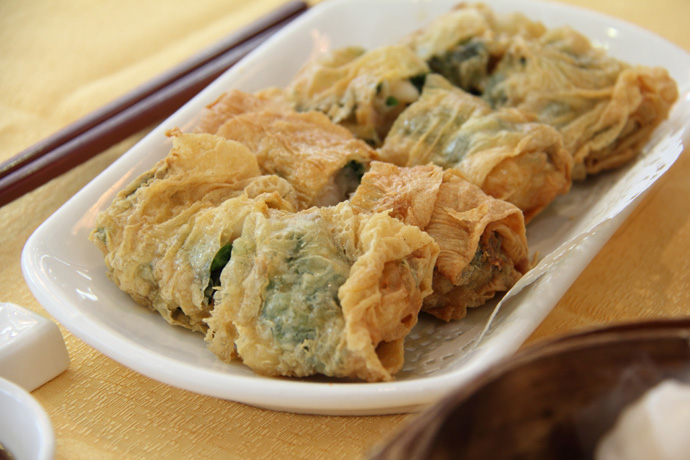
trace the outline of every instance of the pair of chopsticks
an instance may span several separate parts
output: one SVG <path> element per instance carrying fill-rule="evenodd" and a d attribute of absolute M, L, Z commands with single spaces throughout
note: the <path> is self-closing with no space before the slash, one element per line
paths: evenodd
<path fill-rule="evenodd" d="M 109 104 L 90 114 L 24 151 L 7 161 L 0 164 L 0 206 L 4 205 L 84 162 L 120 141 L 171 114 L 234 64 L 307 9 L 307 4 L 302 1 L 291 1 L 250 25 L 231 35 L 221 42 Z"/>

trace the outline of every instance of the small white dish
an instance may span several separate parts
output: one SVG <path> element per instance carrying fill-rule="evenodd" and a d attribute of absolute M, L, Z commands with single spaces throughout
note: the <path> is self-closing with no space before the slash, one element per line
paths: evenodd
<path fill-rule="evenodd" d="M 204 108 L 231 87 L 250 92 L 272 86 L 284 86 L 307 60 L 334 48 L 357 44 L 369 48 L 391 43 L 453 7 L 458 0 L 330 0 L 315 6 L 214 82 L 85 187 L 37 229 L 26 244 L 22 257 L 23 274 L 34 295 L 57 320 L 82 340 L 117 361 L 149 377 L 191 391 L 277 410 L 335 415 L 360 415 L 408 412 L 425 407 L 519 348 L 639 201 L 640 196 L 672 165 L 686 143 L 690 104 L 690 54 L 647 31 L 613 18 L 557 3 L 528 0 L 484 0 L 486 4 L 500 12 L 518 11 L 551 27 L 569 24 L 614 56 L 629 62 L 666 67 L 678 83 L 681 96 L 669 120 L 661 125 L 641 156 L 627 167 L 576 186 L 528 224 L 528 238 L 531 251 L 544 257 L 501 302 L 473 310 L 463 321 L 446 323 L 423 317 L 406 340 L 405 366 L 392 383 L 348 383 L 325 379 L 290 379 L 261 377 L 239 363 L 225 364 L 206 349 L 202 335 L 168 325 L 160 316 L 135 303 L 107 278 L 102 253 L 87 240 L 97 214 L 111 203 L 115 194 L 169 152 L 170 145 L 164 131 L 173 127 L 189 131 Z"/>
<path fill-rule="evenodd" d="M 26 391 L 21 387 L 5 379 L 0 378 L 0 442 L 4 447 L 16 460 L 49 460 L 54 457 L 55 447 L 54 432 L 49 418 L 39 403 Z"/>
<path fill-rule="evenodd" d="M 9 303 L 0 303 L 0 377 L 11 381 L 28 391 L 32 391 L 61 373 L 69 367 L 69 356 L 63 338 L 57 325 L 53 322 L 43 317 L 17 305 Z"/>

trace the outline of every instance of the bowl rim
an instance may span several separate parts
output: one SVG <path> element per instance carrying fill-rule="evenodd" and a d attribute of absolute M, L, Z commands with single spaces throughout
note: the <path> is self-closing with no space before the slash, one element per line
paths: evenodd
<path fill-rule="evenodd" d="M 425 458 L 425 453 L 442 427 L 448 415 L 471 398 L 485 386 L 518 369 L 531 363 L 563 353 L 569 353 L 587 349 L 603 347 L 614 342 L 621 343 L 636 343 L 666 339 L 677 339 L 687 341 L 690 348 L 690 317 L 686 318 L 657 319 L 638 321 L 627 321 L 588 328 L 557 337 L 549 338 L 535 344 L 527 345 L 512 356 L 504 358 L 469 381 L 446 394 L 441 400 L 413 418 L 376 448 L 372 455 L 372 459 L 382 459 L 395 458 L 399 454 L 405 453 L 406 458 Z"/>
<path fill-rule="evenodd" d="M 10 435 L 18 436 L 11 439 L 4 439 L 0 440 L 5 448 L 17 458 L 23 458 L 21 454 L 30 454 L 26 457 L 38 460 L 49 460 L 54 457 L 55 447 L 54 431 L 50 420 L 42 405 L 28 392 L 22 387 L 7 379 L 0 377 L 0 402 L 3 409 L 0 413 L 0 420 L 7 420 L 17 425 L 17 429 L 13 430 Z M 23 414 L 21 418 L 16 417 L 18 410 Z"/>

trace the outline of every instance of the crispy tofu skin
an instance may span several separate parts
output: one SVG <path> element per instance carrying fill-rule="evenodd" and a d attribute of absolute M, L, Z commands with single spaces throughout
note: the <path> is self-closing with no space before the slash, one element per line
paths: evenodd
<path fill-rule="evenodd" d="M 242 361 L 257 372 L 265 375 L 306 376 L 317 374 L 371 381 L 388 381 L 403 366 L 403 340 L 415 323 L 424 297 L 430 293 L 433 267 L 439 249 L 431 238 L 416 227 L 408 226 L 384 213 L 359 215 L 345 202 L 335 207 L 314 208 L 296 213 L 278 211 L 256 212 L 247 217 L 241 237 L 234 241 L 232 258 L 221 276 L 221 288 L 216 294 L 216 306 L 207 322 L 209 326 L 207 338 L 209 348 L 222 359 L 229 360 L 237 354 Z"/>
<path fill-rule="evenodd" d="M 326 116 L 318 112 L 300 113 L 253 112 L 236 116 L 230 119 L 217 130 L 217 135 L 243 143 L 255 154 L 261 171 L 266 174 L 274 174 L 286 179 L 296 189 L 299 209 L 305 209 L 311 206 L 333 205 L 347 199 L 355 189 L 373 154 L 373 150 L 364 142 L 355 138 L 348 130 L 335 124 Z"/>
<path fill-rule="evenodd" d="M 573 178 L 582 181 L 587 175 L 619 167 L 634 158 L 649 139 L 651 133 L 667 116 L 678 95 L 676 84 L 664 69 L 629 65 L 607 55 L 603 50 L 595 48 L 585 37 L 568 27 L 550 29 L 517 13 L 499 15 L 483 4 L 469 5 L 463 4 L 424 27 L 404 38 L 401 43 L 409 47 L 429 65 L 431 71 L 441 75 L 455 85 L 472 94 L 483 97 L 494 109 L 514 108 L 536 117 L 538 121 L 557 128 L 563 135 L 565 148 L 574 159 Z"/>
<path fill-rule="evenodd" d="M 468 180 L 493 197 L 513 203 L 523 211 L 528 221 L 549 204 L 556 196 L 566 193 L 570 189 L 572 159 L 563 147 L 561 135 L 552 127 L 535 121 L 518 111 L 509 109 L 494 111 L 481 99 L 453 86 L 439 75 L 429 75 L 427 79 L 420 99 L 408 107 L 396 120 L 384 144 L 377 152 L 377 159 L 401 166 L 423 165 L 431 162 L 444 168 L 457 170 Z"/>
<path fill-rule="evenodd" d="M 173 131 L 173 146 L 169 155 L 119 193 L 109 207 L 98 215 L 95 229 L 89 237 L 104 254 L 109 277 L 137 302 L 158 311 L 169 323 L 204 332 L 206 327 L 202 320 L 208 317 L 213 288 L 211 266 L 218 252 L 239 235 L 244 217 L 252 210 L 269 208 L 294 209 L 295 194 L 290 185 L 276 176 L 261 176 L 254 155 L 240 144 L 207 134 L 184 134 Z"/>
<path fill-rule="evenodd" d="M 447 13 L 440 16 L 427 26 L 403 38 L 401 43 L 409 47 L 429 65 L 431 71 L 443 76 L 455 85 L 473 94 L 482 94 L 493 68 L 506 51 L 514 37 L 519 36 L 534 38 L 540 37 L 546 30 L 541 23 L 533 21 L 518 13 L 498 15 L 485 5 L 481 4 L 472 5 L 461 4 Z"/>
<path fill-rule="evenodd" d="M 525 225 L 522 214 L 518 208 L 506 202 L 493 198 L 451 171 L 443 172 L 440 167 L 430 165 L 399 167 L 387 163 L 373 162 L 370 171 L 364 175 L 361 185 L 352 199 L 352 205 L 356 210 L 368 212 L 390 211 L 390 215 L 425 231 L 438 243 L 440 250 L 433 276 L 433 293 L 425 298 L 423 310 L 445 321 L 463 318 L 468 308 L 480 306 L 499 292 L 507 291 L 529 268 Z"/>
<path fill-rule="evenodd" d="M 446 321 L 463 318 L 468 308 L 480 306 L 500 292 L 508 291 L 529 268 L 525 223 L 522 214 L 518 208 L 504 201 L 494 199 L 476 187 L 450 171 L 446 171 L 431 220 L 426 230 L 442 248 L 436 266 L 432 294 L 425 301 L 423 310 Z"/>
<path fill-rule="evenodd" d="M 586 38 L 568 27 L 550 30 L 538 40 L 516 39 L 496 68 L 489 82 L 484 96 L 495 108 L 514 107 L 526 113 L 535 114 L 540 121 L 555 127 L 563 134 L 565 146 L 575 161 L 574 177 L 581 180 L 587 175 L 618 167 L 635 157 L 658 124 L 666 118 L 678 95 L 676 84 L 664 69 L 628 65 L 606 55 L 600 50 L 594 48 Z"/>
<path fill-rule="evenodd" d="M 171 153 L 117 194 L 112 204 L 98 215 L 90 238 L 103 253 L 108 276 L 137 302 L 160 314 L 167 322 L 203 333 L 208 347 L 223 362 L 240 361 L 261 375 L 295 377 L 318 375 L 368 382 L 391 381 L 403 365 L 405 339 L 423 311 L 444 321 L 457 320 L 509 289 L 530 269 L 525 225 L 580 179 L 622 165 L 636 157 L 678 97 L 677 86 L 664 69 L 629 65 L 612 58 L 569 27 L 551 29 L 520 14 L 499 14 L 482 4 L 463 4 L 393 44 L 369 50 L 353 47 L 332 50 L 305 64 L 286 88 L 269 88 L 252 94 L 231 88 L 201 112 L 191 134 L 171 130 Z"/>
<path fill-rule="evenodd" d="M 295 109 L 300 112 L 314 110 L 322 112 L 335 122 L 346 127 L 358 137 L 375 146 L 380 145 L 393 121 L 402 110 L 419 96 L 419 92 L 413 80 L 428 73 L 429 69 L 423 60 L 417 56 L 407 47 L 399 45 L 387 46 L 368 51 L 358 47 L 352 47 L 335 50 L 322 56 L 304 66 L 286 90 L 286 97 L 293 102 Z"/>
<path fill-rule="evenodd" d="M 371 163 L 370 170 L 363 176 L 361 185 L 351 199 L 352 206 L 357 210 L 368 212 L 388 212 L 392 216 L 399 219 L 409 225 L 414 225 L 424 230 L 430 222 L 444 174 L 442 168 L 430 164 L 411 167 L 399 167 L 389 163 L 375 161 Z"/>
<path fill-rule="evenodd" d="M 269 111 L 272 112 L 287 112 L 291 110 L 291 104 L 285 100 L 281 90 L 277 88 L 272 88 L 253 94 L 248 93 L 233 89 L 223 94 L 215 101 L 206 107 L 199 120 L 194 128 L 194 132 L 216 134 L 217 130 L 227 121 L 233 117 L 244 113 Z"/>

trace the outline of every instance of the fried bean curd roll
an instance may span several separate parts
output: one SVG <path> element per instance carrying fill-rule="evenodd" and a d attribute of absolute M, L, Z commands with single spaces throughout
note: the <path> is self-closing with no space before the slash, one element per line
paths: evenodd
<path fill-rule="evenodd" d="M 108 275 L 120 289 L 127 293 L 137 302 L 159 313 L 171 324 L 202 332 L 207 329 L 202 320 L 208 317 L 220 273 L 228 259 L 233 239 L 239 236 L 245 216 L 252 211 L 273 208 L 294 210 L 296 197 L 293 189 L 286 181 L 276 176 L 262 176 L 254 155 L 241 144 L 208 134 L 182 134 L 178 131 L 173 133 L 173 146 L 169 155 L 130 184 L 117 195 L 110 207 L 99 214 L 90 238 L 104 254 Z"/>
<path fill-rule="evenodd" d="M 371 168 L 364 176 L 361 184 L 351 201 L 356 210 L 371 212 L 389 211 L 390 215 L 425 231 L 436 241 L 440 249 L 433 274 L 433 293 L 425 298 L 422 310 L 446 321 L 464 318 L 468 308 L 480 306 L 500 292 L 508 291 L 529 268 L 525 223 L 521 211 L 513 205 L 489 196 L 451 170 L 443 171 L 439 166 L 427 165 L 401 168 L 388 163 L 372 162 Z"/>
<path fill-rule="evenodd" d="M 235 140 L 247 146 L 256 156 L 262 172 L 266 174 L 274 174 L 286 179 L 296 190 L 299 209 L 305 209 L 311 206 L 324 206 L 336 204 L 347 199 L 359 184 L 361 176 L 367 168 L 374 151 L 364 142 L 357 139 L 346 129 L 333 123 L 329 118 L 319 112 L 298 113 L 254 112 L 233 117 L 217 130 L 217 134 L 228 139 Z"/>
<path fill-rule="evenodd" d="M 333 207 L 314 208 L 296 213 L 278 211 L 254 212 L 246 218 L 241 237 L 234 241 L 231 260 L 221 276 L 221 289 L 215 295 L 215 307 L 208 322 L 208 348 L 225 361 L 238 357 L 249 367 L 262 375 L 303 377 L 317 374 L 370 381 L 390 381 L 403 364 L 403 340 L 416 323 L 423 298 L 431 292 L 432 271 L 439 248 L 427 234 L 384 213 L 360 214 L 354 212 L 347 201 Z"/>
<path fill-rule="evenodd" d="M 542 35 L 546 28 L 540 23 L 529 20 L 524 15 L 517 13 L 497 15 L 489 8 L 482 4 L 471 5 L 461 4 L 449 12 L 438 17 L 427 26 L 405 37 L 401 43 L 412 48 L 429 66 L 431 71 L 442 75 L 455 85 L 473 94 L 482 94 L 493 68 L 503 55 L 510 44 L 513 37 L 517 35 L 536 38 Z"/>
<path fill-rule="evenodd" d="M 400 112 L 410 103 L 417 99 L 423 77 L 429 70 L 426 64 L 407 47 L 398 45 L 393 45 L 366 51 L 358 46 L 335 50 L 309 63 L 300 70 L 286 92 L 287 98 L 293 102 L 296 110 L 300 112 L 314 110 L 322 112 L 335 122 L 346 127 L 358 137 L 375 146 L 380 145 L 392 123 Z"/>
<path fill-rule="evenodd" d="M 268 111 L 275 112 L 287 112 L 291 110 L 291 104 L 284 99 L 282 90 L 275 88 L 271 88 L 253 94 L 233 89 L 223 94 L 215 101 L 206 107 L 199 120 L 194 128 L 194 132 L 215 134 L 220 126 L 233 117 L 244 113 Z"/>
<path fill-rule="evenodd" d="M 635 157 L 658 124 L 666 118 L 678 94 L 676 84 L 664 69 L 629 65 L 606 55 L 602 50 L 594 48 L 588 39 L 568 27 L 550 30 L 538 40 L 516 39 L 496 68 L 488 84 L 484 98 L 495 107 L 515 107 L 522 111 L 535 114 L 541 122 L 556 127 L 563 135 L 565 146 L 575 160 L 574 178 L 582 179 L 587 175 L 618 167 Z"/>
<path fill-rule="evenodd" d="M 401 166 L 423 165 L 430 162 L 446 169 L 455 169 L 471 182 L 493 197 L 513 203 L 523 211 L 527 222 L 560 194 L 566 193 L 570 188 L 572 159 L 563 146 L 561 135 L 553 128 L 542 123 L 533 122 L 532 118 L 515 109 L 492 110 L 486 102 L 453 86 L 439 75 L 428 75 L 421 98 L 406 109 L 395 122 L 384 144 L 377 152 L 377 159 Z"/>

